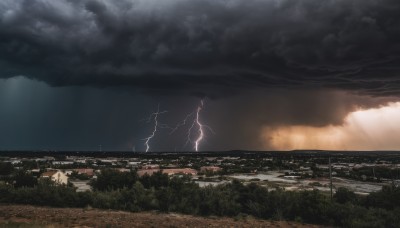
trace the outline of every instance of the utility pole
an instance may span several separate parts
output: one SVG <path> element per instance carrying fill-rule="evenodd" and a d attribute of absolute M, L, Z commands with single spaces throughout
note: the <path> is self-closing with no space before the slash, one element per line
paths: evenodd
<path fill-rule="evenodd" d="M 331 157 L 329 157 L 329 167 L 330 183 L 330 195 L 331 201 L 333 200 L 333 196 L 332 183 L 332 170 L 331 161 Z"/>
<path fill-rule="evenodd" d="M 373 168 L 374 181 L 376 178 L 375 171 L 375 167 L 373 165 L 372 170 Z"/>

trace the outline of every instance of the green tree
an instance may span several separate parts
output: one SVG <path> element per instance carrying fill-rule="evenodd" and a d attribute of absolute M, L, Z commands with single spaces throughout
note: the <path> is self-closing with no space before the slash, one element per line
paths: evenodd
<path fill-rule="evenodd" d="M 351 191 L 346 188 L 342 187 L 339 187 L 336 192 L 334 196 L 335 201 L 339 203 L 344 204 L 348 202 L 355 202 L 357 199 L 357 197 L 355 193 Z"/>
<path fill-rule="evenodd" d="M 131 188 L 133 185 L 138 179 L 137 173 L 133 171 L 129 172 L 120 172 L 116 170 L 109 169 L 105 169 L 101 171 L 101 172 L 97 177 L 97 179 L 95 179 L 91 182 L 91 186 L 92 186 L 94 190 L 104 191 L 111 190 L 126 188 Z"/>
<path fill-rule="evenodd" d="M 14 170 L 14 169 L 13 165 L 9 162 L 0 162 L 0 175 L 10 175 Z"/>
<path fill-rule="evenodd" d="M 38 182 L 36 177 L 33 176 L 33 175 L 22 170 L 19 170 L 15 175 L 13 179 L 14 185 L 14 187 L 18 188 L 23 187 L 32 187 L 36 185 L 37 185 Z"/>

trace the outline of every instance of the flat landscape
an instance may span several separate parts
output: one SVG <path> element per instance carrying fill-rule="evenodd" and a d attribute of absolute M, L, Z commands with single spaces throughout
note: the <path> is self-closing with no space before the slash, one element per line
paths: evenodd
<path fill-rule="evenodd" d="M 283 228 L 288 227 L 321 227 L 319 226 L 292 222 L 280 221 L 272 221 L 255 219 L 251 217 L 230 218 L 220 217 L 199 217 L 172 213 L 166 214 L 154 212 L 148 212 L 134 213 L 119 211 L 91 209 L 65 208 L 56 208 L 40 207 L 21 205 L 0 205 L 0 227 L 279 227 Z"/>
<path fill-rule="evenodd" d="M 400 211 L 400 154 L 396 152 L 355 152 L 309 151 L 263 152 L 242 151 L 197 153 L 175 153 L 63 152 L 34 152 L 2 151 L 0 155 L 0 223 L 1 227 L 192 227 L 294 227 L 309 226 L 301 223 L 341 227 L 397 227 L 400 222 L 398 215 Z"/>

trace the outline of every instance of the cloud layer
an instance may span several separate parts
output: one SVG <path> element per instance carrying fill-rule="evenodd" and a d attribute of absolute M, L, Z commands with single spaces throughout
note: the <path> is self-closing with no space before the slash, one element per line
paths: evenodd
<path fill-rule="evenodd" d="M 400 13 L 400 2 L 396 0 L 302 0 L 298 1 L 284 0 L 169 0 L 165 1 L 151 0 L 84 0 L 80 1 L 62 0 L 58 1 L 46 0 L 1 0 L 0 8 L 0 77 L 5 78 L 21 75 L 43 81 L 55 86 L 78 85 L 108 86 L 117 85 L 134 86 L 144 92 L 188 92 L 198 94 L 219 95 L 245 88 L 318 88 L 322 87 L 349 90 L 370 95 L 383 96 L 400 95 Z"/>

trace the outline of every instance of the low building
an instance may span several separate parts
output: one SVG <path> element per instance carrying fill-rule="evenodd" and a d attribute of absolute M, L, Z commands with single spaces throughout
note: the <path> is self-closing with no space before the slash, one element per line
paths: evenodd
<path fill-rule="evenodd" d="M 32 169 L 27 171 L 29 172 L 27 173 L 31 173 L 32 175 L 33 176 L 37 178 L 41 175 L 40 174 L 41 170 L 39 169 Z"/>
<path fill-rule="evenodd" d="M 204 166 L 200 168 L 200 171 L 203 172 L 208 172 L 206 171 L 211 172 L 217 172 L 222 171 L 222 168 L 217 166 Z"/>
<path fill-rule="evenodd" d="M 143 164 L 142 169 L 159 169 L 159 165 L 153 165 L 149 164 L 151 165 L 144 165 Z"/>
<path fill-rule="evenodd" d="M 9 162 L 13 165 L 19 164 L 23 162 L 19 159 L 11 159 Z"/>
<path fill-rule="evenodd" d="M 177 169 L 163 169 L 162 172 L 168 174 L 169 176 L 178 174 L 193 175 L 197 175 L 197 171 L 193 169 L 189 168 L 179 168 Z"/>
<path fill-rule="evenodd" d="M 74 169 L 73 171 L 77 172 L 79 174 L 84 174 L 90 177 L 94 176 L 94 170 L 89 168 L 84 168 L 80 169 Z"/>
<path fill-rule="evenodd" d="M 141 177 L 147 174 L 148 175 L 150 176 L 154 174 L 155 173 L 160 171 L 160 169 L 140 169 L 142 170 L 138 170 L 137 173 L 138 176 Z"/>
<path fill-rule="evenodd" d="M 86 160 L 84 159 L 78 159 L 74 161 L 77 163 L 84 164 L 86 164 Z"/>
<path fill-rule="evenodd" d="M 127 172 L 131 172 L 131 170 L 130 169 L 122 168 L 116 168 L 118 169 L 113 169 L 115 170 L 122 173 Z"/>
<path fill-rule="evenodd" d="M 72 165 L 75 163 L 72 161 L 52 161 L 52 164 L 55 165 Z"/>
<path fill-rule="evenodd" d="M 131 161 L 127 163 L 127 166 L 133 167 L 137 167 L 142 163 L 140 161 Z"/>
<path fill-rule="evenodd" d="M 152 175 L 157 172 L 161 171 L 161 172 L 166 174 L 169 176 L 180 174 L 191 175 L 197 175 L 197 171 L 193 169 L 189 168 L 179 168 L 175 169 L 141 169 L 137 171 L 138 176 L 140 177 L 146 175 L 146 174 L 151 176 Z"/>
<path fill-rule="evenodd" d="M 51 170 L 53 171 L 48 171 L 41 174 L 41 178 L 48 178 L 53 181 L 59 184 L 67 184 L 68 182 L 68 177 L 62 172 L 58 170 Z"/>

